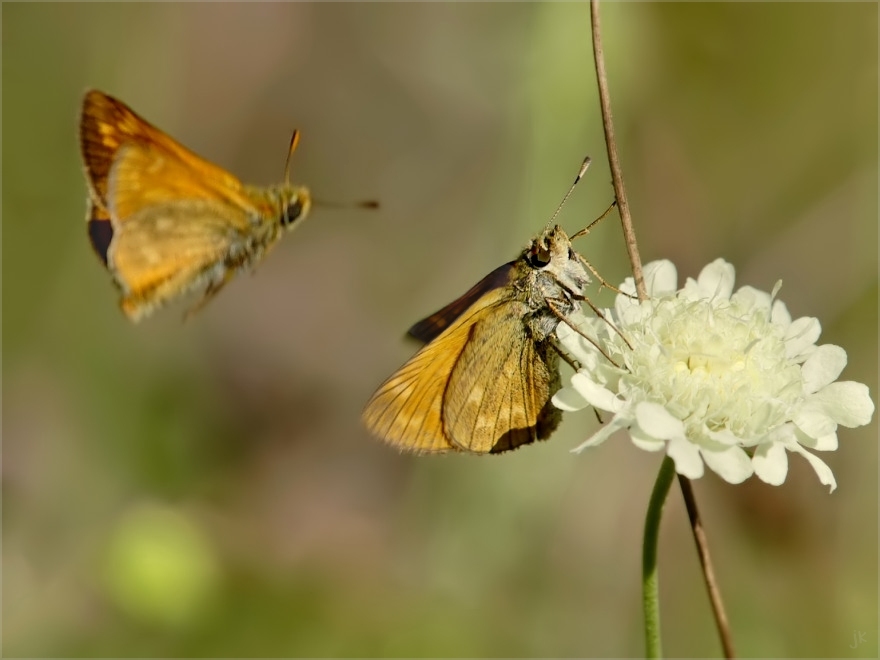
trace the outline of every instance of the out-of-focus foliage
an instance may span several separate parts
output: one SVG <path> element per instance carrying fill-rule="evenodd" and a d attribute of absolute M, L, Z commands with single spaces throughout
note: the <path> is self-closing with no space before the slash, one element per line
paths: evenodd
<path fill-rule="evenodd" d="M 602 141 L 585 4 L 27 4 L 2 5 L 3 141 L 3 653 L 8 656 L 278 656 L 331 655 L 495 656 L 642 655 L 639 566 L 642 518 L 659 460 L 618 441 L 576 457 L 567 452 L 592 430 L 571 418 L 551 441 L 500 457 L 409 458 L 380 445 L 359 428 L 359 410 L 375 386 L 414 351 L 402 332 L 509 258 L 543 225 L 588 152 L 595 164 L 560 217 L 572 231 L 599 215 L 612 199 Z M 644 259 L 672 258 L 686 277 L 720 255 L 737 265 L 737 282 L 768 290 L 780 277 L 792 314 L 819 317 L 825 342 L 843 345 L 851 358 L 844 378 L 865 382 L 877 394 L 877 4 L 608 4 L 602 11 L 619 146 Z M 329 202 L 378 197 L 379 212 L 320 208 L 250 276 L 239 277 L 196 318 L 183 325 L 179 307 L 132 327 L 115 306 L 115 291 L 87 245 L 76 127 L 81 95 L 90 86 L 109 92 L 198 152 L 250 182 L 278 182 L 291 128 L 303 130 L 292 176 Z M 840 451 L 828 457 L 840 487 L 830 496 L 796 457 L 783 488 L 752 481 L 734 488 L 709 475 L 696 485 L 738 649 L 743 656 L 877 655 L 877 422 L 864 429 L 842 431 Z M 680 497 L 672 491 L 661 538 L 663 621 L 667 654 L 702 657 L 719 651 Z M 578 245 L 609 281 L 623 279 L 627 265 L 618 226 L 608 220 Z M 181 581 L 177 603 L 167 581 Z"/>

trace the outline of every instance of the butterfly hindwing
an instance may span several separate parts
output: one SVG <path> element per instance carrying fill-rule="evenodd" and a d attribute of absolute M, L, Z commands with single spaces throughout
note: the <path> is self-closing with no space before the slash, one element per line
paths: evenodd
<path fill-rule="evenodd" d="M 209 200 L 191 200 L 176 203 L 172 212 L 167 205 L 155 205 L 140 211 L 115 230 L 112 244 L 107 252 L 108 264 L 123 293 L 122 306 L 128 315 L 135 318 L 185 291 L 195 290 L 209 284 L 223 281 L 230 266 L 226 261 L 243 239 L 225 219 L 223 205 Z"/>
<path fill-rule="evenodd" d="M 443 419 L 447 384 L 456 364 L 469 341 L 472 329 L 484 318 L 503 304 L 510 291 L 503 288 L 494 290 L 484 295 L 462 314 L 443 332 L 423 348 L 379 387 L 364 409 L 363 420 L 369 430 L 387 442 L 401 449 L 421 453 L 432 453 L 456 450 L 445 429 Z"/>
<path fill-rule="evenodd" d="M 549 403 L 550 397 L 559 387 L 558 358 L 547 345 L 534 343 L 523 321 L 528 311 L 526 303 L 511 301 L 471 327 L 469 340 L 453 370 L 445 394 L 443 409 L 444 427 L 453 444 L 464 450 L 477 453 L 497 453 L 548 437 L 559 421 L 560 415 Z"/>

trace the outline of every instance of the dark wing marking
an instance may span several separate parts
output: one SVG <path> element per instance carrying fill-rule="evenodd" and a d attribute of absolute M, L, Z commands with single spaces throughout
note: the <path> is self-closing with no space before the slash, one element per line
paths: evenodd
<path fill-rule="evenodd" d="M 515 261 L 502 265 L 491 272 L 460 297 L 440 310 L 412 326 L 408 331 L 409 335 L 424 342 L 429 342 L 439 335 L 484 295 L 493 290 L 509 286 L 513 278 Z"/>

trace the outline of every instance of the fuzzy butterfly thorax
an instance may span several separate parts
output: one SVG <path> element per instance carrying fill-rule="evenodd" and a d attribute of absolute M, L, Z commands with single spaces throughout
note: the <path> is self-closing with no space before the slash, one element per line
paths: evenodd
<path fill-rule="evenodd" d="M 565 316 L 580 308 L 584 290 L 591 280 L 586 270 L 574 251 L 569 238 L 561 227 L 555 226 L 533 239 L 517 263 L 525 272 L 523 280 L 526 286 L 527 298 L 532 311 L 528 317 L 527 324 L 535 341 L 543 342 L 554 333 L 560 320 L 559 314 L 552 312 L 547 301 L 554 303 L 555 310 Z"/>
<path fill-rule="evenodd" d="M 256 265 L 283 234 L 295 228 L 298 220 L 306 216 L 311 208 L 311 197 L 307 188 L 285 184 L 264 188 L 244 185 L 244 189 L 254 202 L 254 209 L 249 217 L 251 230 L 238 236 L 232 236 L 231 246 L 224 262 L 228 269 L 244 268 L 249 269 Z M 275 222 L 267 222 L 266 218 L 273 218 Z"/>

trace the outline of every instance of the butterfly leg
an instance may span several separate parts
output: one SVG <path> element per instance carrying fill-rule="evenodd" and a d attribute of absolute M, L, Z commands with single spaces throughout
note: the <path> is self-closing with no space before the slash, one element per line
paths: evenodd
<path fill-rule="evenodd" d="M 596 307 L 588 297 L 581 295 L 572 295 L 575 299 L 586 303 L 596 315 L 599 318 L 607 324 L 624 342 L 631 351 L 633 349 L 632 345 L 619 329 L 607 317 L 598 307 Z"/>
<path fill-rule="evenodd" d="M 588 226 L 572 235 L 569 239 L 573 241 L 576 238 L 587 235 L 591 231 L 594 226 L 607 217 L 610 213 L 617 205 L 617 199 L 615 199 L 603 213 L 595 220 L 588 225 Z"/>
<path fill-rule="evenodd" d="M 226 268 L 221 278 L 212 280 L 207 287 L 202 298 L 186 311 L 183 318 L 184 322 L 188 321 L 194 314 L 202 309 L 233 277 L 235 270 L 230 268 Z"/>
<path fill-rule="evenodd" d="M 565 301 L 547 297 L 545 301 L 549 309 L 559 320 L 567 325 L 580 335 L 596 348 L 608 361 L 616 367 L 621 368 L 619 364 L 598 344 L 596 340 L 585 333 L 579 328 L 572 324 L 568 318 L 561 312 L 557 304 Z M 586 299 L 585 299 L 595 311 L 599 311 Z"/>
<path fill-rule="evenodd" d="M 607 282 L 589 262 L 579 253 L 575 253 L 579 262 L 587 268 L 595 276 L 602 286 L 607 288 L 617 293 L 636 299 L 636 296 L 622 292 L 616 287 Z M 616 198 L 603 213 L 595 220 L 586 227 L 572 235 L 570 238 L 571 242 L 578 237 L 585 236 L 601 221 L 606 218 L 617 205 Z"/>
<path fill-rule="evenodd" d="M 588 269 L 596 278 L 600 283 L 601 286 L 609 289 L 616 293 L 626 296 L 634 300 L 639 298 L 635 295 L 621 291 L 620 289 L 606 281 L 598 272 L 593 265 L 577 252 L 574 253 L 578 261 Z"/>
<path fill-rule="evenodd" d="M 563 360 L 576 371 L 580 369 L 582 365 L 573 357 L 569 353 L 561 344 L 557 337 L 551 335 L 548 339 L 552 347 Z"/>

